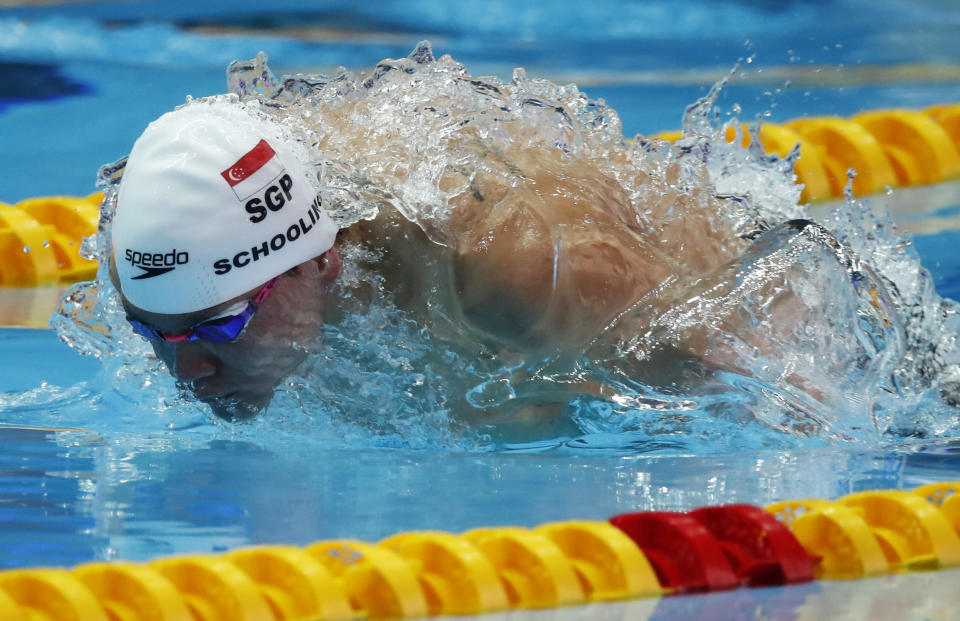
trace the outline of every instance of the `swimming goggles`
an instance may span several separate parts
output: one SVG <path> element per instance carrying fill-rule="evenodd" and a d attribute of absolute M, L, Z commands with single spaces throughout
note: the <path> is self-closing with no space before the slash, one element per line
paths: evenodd
<path fill-rule="evenodd" d="M 277 276 L 266 283 L 252 299 L 239 302 L 229 307 L 219 314 L 197 325 L 185 333 L 174 335 L 162 332 L 151 326 L 127 315 L 126 319 L 136 333 L 150 340 L 174 342 L 191 341 L 206 341 L 223 343 L 236 341 L 242 336 L 247 326 L 261 303 L 265 300 L 280 277 Z"/>

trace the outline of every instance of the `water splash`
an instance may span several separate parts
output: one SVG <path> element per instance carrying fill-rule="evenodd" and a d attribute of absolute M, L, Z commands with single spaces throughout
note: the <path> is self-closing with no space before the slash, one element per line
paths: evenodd
<path fill-rule="evenodd" d="M 960 400 L 957 304 L 938 297 L 915 252 L 888 219 L 874 216 L 868 203 L 851 199 L 817 225 L 811 224 L 792 171 L 799 149 L 780 159 L 756 147 L 759 124 L 750 127 L 754 147 L 724 140 L 728 126 L 740 130 L 737 118 L 721 124 L 716 102 L 725 80 L 685 111 L 683 137 L 674 144 L 638 136 L 625 140 L 617 112 L 571 85 L 562 86 L 515 71 L 510 82 L 474 76 L 449 56 L 436 57 L 426 41 L 405 58 L 383 60 L 366 76 L 339 69 L 334 76 L 273 76 L 264 53 L 228 67 L 229 100 L 280 123 L 289 142 L 316 173 L 313 180 L 333 218 L 343 229 L 372 220 L 388 206 L 419 227 L 431 241 L 413 277 L 426 292 L 426 320 L 398 308 L 401 291 L 378 271 L 384 257 L 361 246 L 345 245 L 345 273 L 339 285 L 343 316 L 327 325 L 297 377 L 290 378 L 261 418 L 231 431 L 263 441 L 272 435 L 310 437 L 322 443 L 488 450 L 492 448 L 698 452 L 843 443 L 882 444 L 906 435 L 958 433 L 955 406 Z M 525 153 L 556 179 L 566 179 L 566 162 L 584 162 L 617 184 L 623 222 L 657 239 L 675 239 L 677 226 L 695 222 L 714 233 L 710 250 L 720 259 L 705 273 L 681 247 L 664 255 L 674 274 L 613 321 L 581 358 L 531 357 L 463 337 L 446 295 L 444 249 L 457 243 L 450 215 L 457 201 L 491 187 L 532 201 L 529 176 L 504 153 Z M 134 396 L 130 405 L 170 413 L 183 402 L 149 351 L 129 332 L 105 269 L 122 160 L 101 170 L 105 199 L 98 233 L 83 249 L 102 264 L 96 282 L 77 285 L 65 296 L 51 324 L 76 351 L 115 361 L 113 382 L 153 390 L 146 399 Z M 494 421 L 524 417 L 540 421 L 547 431 L 536 446 L 510 444 Z M 596 184 L 581 183 L 571 200 L 597 203 Z M 536 415 L 542 408 L 551 412 L 546 423 Z"/>

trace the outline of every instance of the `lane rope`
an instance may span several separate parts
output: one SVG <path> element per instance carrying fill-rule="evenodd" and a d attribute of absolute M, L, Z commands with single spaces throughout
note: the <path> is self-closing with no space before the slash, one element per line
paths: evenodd
<path fill-rule="evenodd" d="M 486 613 L 514 609 L 537 609 L 824 580 L 841 580 L 960 566 L 960 481 L 931 484 L 914 489 L 859 492 L 834 500 L 786 500 L 764 508 L 743 504 L 699 508 L 685 513 L 652 511 L 620 514 L 607 521 L 567 521 L 547 523 L 532 529 L 516 527 L 477 528 L 461 534 L 433 531 L 399 533 L 376 543 L 342 539 L 316 542 L 303 548 L 288 546 L 251 546 L 220 554 L 184 555 L 137 563 L 123 561 L 86 563 L 70 569 L 31 568 L 0 571 L 0 616 L 5 620 L 49 619 L 53 621 L 256 621 L 405 618 Z"/>
<path fill-rule="evenodd" d="M 848 119 L 835 116 L 800 118 L 781 124 L 764 122 L 757 133 L 762 147 L 766 152 L 785 157 L 799 143 L 802 150 L 794 168 L 798 183 L 804 185 L 800 200 L 806 203 L 842 198 L 848 180 L 847 171 L 853 169 L 858 173 L 851 183 L 854 197 L 871 195 L 891 189 L 944 182 L 960 178 L 960 104 L 940 104 L 921 110 L 893 109 L 862 112 Z M 726 140 L 733 143 L 739 135 L 743 147 L 753 142 L 747 124 L 727 126 Z M 672 142 L 682 138 L 682 131 L 669 131 L 650 136 Z"/>

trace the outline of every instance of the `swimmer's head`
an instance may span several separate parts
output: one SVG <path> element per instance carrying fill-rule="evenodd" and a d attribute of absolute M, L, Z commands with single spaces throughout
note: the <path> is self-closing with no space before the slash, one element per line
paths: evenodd
<path fill-rule="evenodd" d="M 337 229 L 320 205 L 306 168 L 287 145 L 278 126 L 260 118 L 233 101 L 197 102 L 184 106 L 151 123 L 132 148 L 120 185 L 112 233 L 111 278 L 120 292 L 132 326 L 147 339 L 173 374 L 220 416 L 233 419 L 250 416 L 269 403 L 275 389 L 306 356 L 304 345 L 313 342 L 323 321 L 324 295 L 341 270 L 334 244 Z"/>
<path fill-rule="evenodd" d="M 196 101 L 168 113 L 151 123 L 133 146 L 120 185 L 112 231 L 113 251 L 120 286 L 126 299 L 139 308 L 156 313 L 188 313 L 218 305 L 332 248 L 337 229 L 321 206 L 304 164 L 292 153 L 276 124 L 259 118 L 233 101 Z"/>

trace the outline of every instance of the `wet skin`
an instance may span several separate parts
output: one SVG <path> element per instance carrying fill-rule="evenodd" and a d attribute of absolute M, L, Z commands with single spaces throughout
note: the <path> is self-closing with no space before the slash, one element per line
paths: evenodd
<path fill-rule="evenodd" d="M 173 342 L 159 340 L 150 342 L 157 356 L 166 364 L 172 375 L 185 384 L 197 399 L 210 405 L 216 415 L 229 420 L 250 418 L 268 405 L 276 387 L 286 379 L 307 356 L 307 350 L 316 340 L 324 319 L 327 292 L 341 272 L 341 260 L 336 250 L 332 249 L 323 255 L 302 264 L 282 276 L 268 296 L 260 305 L 239 340 L 223 343 L 202 340 Z M 214 307 L 186 314 L 158 314 L 137 308 L 121 295 L 127 314 L 167 334 L 183 334 L 232 305 L 253 298 L 261 288 L 261 284 L 245 293 Z"/>
<path fill-rule="evenodd" d="M 645 222 L 638 222 L 632 200 L 623 186 L 598 168 L 596 163 L 567 158 L 561 151 L 525 146 L 500 155 L 488 152 L 485 165 L 504 174 L 480 174 L 450 199 L 448 218 L 433 233 L 442 243 L 431 238 L 423 224 L 408 218 L 389 202 L 382 203 L 375 219 L 359 221 L 338 235 L 343 243 L 363 246 L 380 258 L 372 268 L 389 285 L 398 307 L 419 317 L 429 312 L 435 286 L 444 286 L 449 294 L 450 315 L 462 329 L 455 334 L 539 356 L 579 352 L 622 312 L 672 274 L 685 275 L 711 272 L 744 245 L 711 216 L 719 209 L 701 207 L 693 198 L 703 192 L 682 193 L 673 188 L 657 186 L 661 201 L 649 206 Z M 315 343 L 323 318 L 326 292 L 341 270 L 337 253 L 321 262 L 303 264 L 300 276 L 285 275 L 252 319 L 243 338 L 234 343 L 152 341 L 156 353 L 199 400 L 209 403 L 217 415 L 230 419 L 251 417 L 269 404 L 275 388 L 305 359 L 304 345 Z M 167 334 L 182 334 L 234 303 L 255 297 L 261 283 L 248 292 L 220 305 L 190 314 L 164 315 L 146 312 L 124 301 L 129 315 Z M 437 274 L 423 268 L 433 260 L 442 268 L 449 265 L 448 281 L 430 281 Z M 463 174 L 452 169 L 439 182 L 457 187 Z M 653 183 L 639 172 L 638 184 Z"/>

